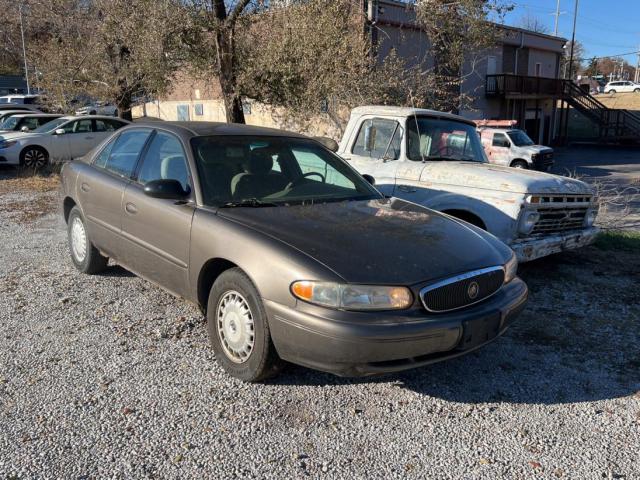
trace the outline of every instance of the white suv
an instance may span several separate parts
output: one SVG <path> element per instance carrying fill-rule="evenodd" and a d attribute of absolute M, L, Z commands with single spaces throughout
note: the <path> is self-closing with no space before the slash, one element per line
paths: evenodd
<path fill-rule="evenodd" d="M 620 93 L 633 92 L 640 93 L 640 84 L 635 83 L 630 81 L 616 81 L 607 83 L 604 89 L 604 93 L 614 94 L 618 92 Z"/>

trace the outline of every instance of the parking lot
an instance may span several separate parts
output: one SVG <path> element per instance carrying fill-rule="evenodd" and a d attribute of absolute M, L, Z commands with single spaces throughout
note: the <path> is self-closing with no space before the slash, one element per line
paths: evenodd
<path fill-rule="evenodd" d="M 640 270 L 638 250 L 621 250 L 605 241 L 577 252 L 565 253 L 521 266 L 520 273 L 530 286 L 531 302 L 514 327 L 494 343 L 465 357 L 400 374 L 364 379 L 345 379 L 293 366 L 272 382 L 248 385 L 232 379 L 217 366 L 207 339 L 204 320 L 198 310 L 115 265 L 94 277 L 78 274 L 68 257 L 65 226 L 57 211 L 57 178 L 16 178 L 12 169 L 0 171 L 0 292 L 0 478 L 297 478 L 325 476 L 329 478 L 564 478 L 568 479 L 640 478 L 640 299 L 637 292 Z M 577 149 L 561 152 L 558 168 L 570 168 L 582 175 L 612 178 L 624 188 L 636 182 L 630 166 L 638 155 Z"/>

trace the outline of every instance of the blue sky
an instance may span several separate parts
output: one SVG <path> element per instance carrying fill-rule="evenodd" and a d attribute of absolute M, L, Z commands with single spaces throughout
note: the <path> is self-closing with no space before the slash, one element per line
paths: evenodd
<path fill-rule="evenodd" d="M 640 0 L 579 0 L 576 39 L 584 45 L 587 57 L 600 56 L 608 56 L 640 50 Z M 528 14 L 537 18 L 549 27 L 550 32 L 553 32 L 557 0 L 512 0 L 516 7 L 505 19 L 505 23 L 516 26 L 524 15 Z M 560 16 L 559 27 L 559 35 L 571 39 L 574 7 L 575 0 L 560 0 L 561 12 L 567 12 Z M 623 57 L 634 66 L 637 60 L 637 55 L 630 55 Z"/>

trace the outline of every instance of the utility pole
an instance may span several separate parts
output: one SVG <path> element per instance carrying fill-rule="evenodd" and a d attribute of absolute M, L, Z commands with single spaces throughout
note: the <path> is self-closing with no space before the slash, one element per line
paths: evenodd
<path fill-rule="evenodd" d="M 554 36 L 558 36 L 559 19 L 560 15 L 560 0 L 557 0 L 557 7 L 555 15 L 555 19 Z"/>
<path fill-rule="evenodd" d="M 569 67 L 569 79 L 571 82 L 573 78 L 573 74 L 574 48 L 575 44 L 576 26 L 577 22 L 578 10 L 579 0 L 575 0 L 575 8 L 574 13 L 573 28 L 571 44 L 570 52 Z"/>
<path fill-rule="evenodd" d="M 28 67 L 26 53 L 25 39 L 24 34 L 23 21 L 23 17 L 22 12 L 23 4 L 22 1 L 19 5 L 19 15 L 22 45 L 24 62 L 25 76 L 27 87 L 27 94 L 30 95 L 30 85 L 29 80 Z"/>
<path fill-rule="evenodd" d="M 636 68 L 635 72 L 634 81 L 635 83 L 639 83 L 640 81 L 640 48 L 639 46 L 638 52 L 638 56 Z"/>

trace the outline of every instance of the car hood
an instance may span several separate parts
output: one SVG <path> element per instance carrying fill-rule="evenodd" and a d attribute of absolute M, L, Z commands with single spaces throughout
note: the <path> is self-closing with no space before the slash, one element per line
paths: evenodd
<path fill-rule="evenodd" d="M 386 200 L 354 201 L 303 206 L 219 209 L 218 214 L 277 239 L 310 256 L 336 273 L 349 283 L 412 285 L 481 268 L 503 264 L 509 258 L 510 250 L 492 235 L 475 228 L 471 228 L 440 213 L 397 199 Z"/>
<path fill-rule="evenodd" d="M 443 161 L 444 162 L 428 162 L 421 174 L 421 181 L 426 183 L 445 184 L 519 193 L 546 194 L 593 194 L 592 187 L 581 181 L 561 176 L 535 171 L 502 166 L 487 163 Z"/>

